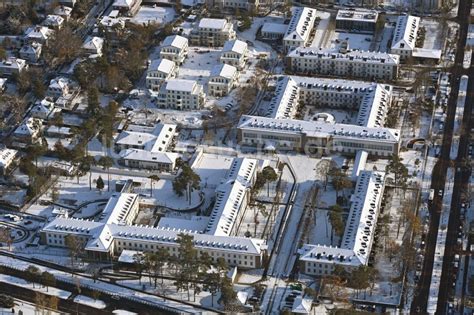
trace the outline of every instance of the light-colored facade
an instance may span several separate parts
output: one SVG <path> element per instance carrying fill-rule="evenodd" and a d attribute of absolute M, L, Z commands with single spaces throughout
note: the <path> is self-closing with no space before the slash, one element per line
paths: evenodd
<path fill-rule="evenodd" d="M 45 44 L 49 38 L 53 33 L 53 30 L 49 29 L 48 27 L 42 26 L 37 25 L 29 28 L 25 31 L 24 40 L 28 43 L 37 42 L 41 44 Z"/>
<path fill-rule="evenodd" d="M 161 87 L 157 97 L 157 105 L 164 108 L 169 108 L 181 110 L 187 110 L 200 109 L 204 104 L 206 96 L 203 89 L 203 86 L 192 80 L 170 79 L 164 83 Z"/>
<path fill-rule="evenodd" d="M 37 63 L 40 58 L 42 50 L 42 45 L 36 42 L 31 42 L 33 43 L 26 44 L 20 49 L 19 54 L 20 58 L 21 58 L 31 63 Z"/>
<path fill-rule="evenodd" d="M 286 151 L 291 150 L 320 155 L 329 154 L 335 152 L 348 155 L 354 155 L 361 150 L 367 151 L 370 156 L 381 157 L 389 157 L 399 152 L 400 144 L 400 134 L 398 130 L 380 127 L 366 127 L 346 124 L 315 121 L 306 121 L 291 119 L 279 119 L 254 116 L 242 116 L 238 126 L 238 140 L 241 145 L 257 147 L 266 150 L 277 150 Z"/>
<path fill-rule="evenodd" d="M 159 91 L 160 87 L 165 81 L 175 77 L 178 70 L 178 66 L 173 61 L 166 59 L 159 59 L 157 60 L 153 60 L 150 64 L 147 71 L 146 78 L 146 85 L 148 89 L 155 91 Z"/>
<path fill-rule="evenodd" d="M 20 73 L 22 71 L 27 69 L 28 65 L 24 59 L 9 57 L 8 59 L 0 61 L 0 75 L 7 76 L 16 75 Z"/>
<path fill-rule="evenodd" d="M 60 29 L 64 23 L 65 21 L 65 20 L 62 16 L 56 15 L 48 15 L 42 24 L 52 29 Z"/>
<path fill-rule="evenodd" d="M 5 175 L 9 167 L 13 164 L 17 157 L 18 151 L 13 149 L 10 149 L 5 147 L 0 149 L 0 175 Z"/>
<path fill-rule="evenodd" d="M 375 31 L 378 18 L 378 11 L 360 10 L 339 10 L 336 19 L 336 31 L 346 31 L 360 33 L 374 33 Z"/>
<path fill-rule="evenodd" d="M 220 64 L 222 65 L 217 65 L 212 69 L 208 84 L 208 93 L 213 96 L 221 97 L 227 95 L 235 86 L 238 80 L 238 73 L 237 69 L 233 66 L 226 64 Z"/>
<path fill-rule="evenodd" d="M 225 8 L 244 10 L 249 11 L 254 10 L 258 10 L 259 4 L 259 0 L 206 0 L 206 4 L 207 4 L 209 8 L 214 8 L 227 9 Z"/>
<path fill-rule="evenodd" d="M 287 59 L 287 64 L 289 68 L 294 74 L 307 75 L 325 75 L 337 77 L 349 77 L 376 80 L 395 80 L 398 76 L 400 61 L 399 55 L 375 52 L 343 50 L 339 51 L 328 49 L 304 48 L 297 48 L 288 54 Z"/>
<path fill-rule="evenodd" d="M 294 49 L 298 47 L 305 47 L 310 44 L 312 29 L 313 31 L 317 13 L 316 9 L 305 7 L 298 7 L 294 11 L 286 32 L 283 38 L 283 43 L 285 51 L 289 51 Z"/>
<path fill-rule="evenodd" d="M 280 40 L 283 38 L 287 31 L 288 27 L 288 25 L 279 23 L 265 22 L 261 29 L 261 35 L 263 39 L 272 40 Z"/>
<path fill-rule="evenodd" d="M 187 56 L 188 52 L 188 39 L 184 37 L 177 35 L 173 35 L 165 38 L 160 48 L 160 56 L 161 58 L 170 60 L 174 62 L 178 65 L 182 64 Z"/>
<path fill-rule="evenodd" d="M 175 135 L 177 126 L 170 124 L 158 124 L 153 128 L 135 125 L 131 125 L 125 130 L 120 133 L 115 141 L 115 149 L 120 155 L 119 163 L 127 167 L 134 168 L 155 170 L 169 172 L 174 171 L 176 160 L 180 155 L 168 151 Z"/>
<path fill-rule="evenodd" d="M 28 117 L 18 126 L 13 133 L 13 138 L 19 142 L 28 143 L 34 143 L 40 134 L 42 127 L 42 120 L 32 117 Z"/>
<path fill-rule="evenodd" d="M 302 272 L 310 275 L 321 276 L 326 276 L 331 275 L 334 270 L 335 266 L 340 266 L 349 272 L 357 268 L 368 264 L 371 250 L 372 249 L 379 210 L 383 195 L 385 182 L 385 173 L 381 172 L 362 171 L 358 176 L 354 194 L 351 197 L 351 205 L 344 233 L 342 239 L 340 247 L 334 247 L 321 245 L 305 244 L 299 251 L 300 257 L 299 259 Z"/>
<path fill-rule="evenodd" d="M 65 97 L 72 92 L 72 83 L 68 78 L 62 77 L 58 77 L 56 78 L 51 80 L 47 90 L 47 96 L 53 98 L 53 99 L 57 99 L 61 97 Z"/>
<path fill-rule="evenodd" d="M 415 48 L 416 41 L 418 33 L 420 21 L 419 17 L 408 15 L 402 15 L 398 17 L 396 25 L 394 32 L 394 36 L 392 40 L 391 53 L 400 55 L 402 60 L 411 57 Z"/>
<path fill-rule="evenodd" d="M 140 8 L 142 1 L 143 0 L 115 0 L 112 6 L 113 10 L 117 10 L 118 11 L 122 14 L 126 16 L 133 16 L 137 13 Z"/>
<path fill-rule="evenodd" d="M 83 53 L 87 56 L 91 57 L 96 56 L 100 57 L 101 55 L 102 57 L 102 52 L 104 44 L 104 39 L 100 37 L 92 36 L 88 36 L 82 46 Z"/>
<path fill-rule="evenodd" d="M 233 28 L 233 24 L 225 19 L 220 19 L 204 18 L 200 20 L 197 29 L 193 30 L 190 35 L 191 42 L 196 45 L 208 46 L 215 47 L 220 47 L 224 45 L 226 41 L 231 40 L 236 38 L 236 34 Z"/>
<path fill-rule="evenodd" d="M 225 43 L 223 48 L 220 59 L 222 63 L 230 65 L 235 67 L 240 70 L 244 69 L 248 56 L 248 47 L 247 43 L 239 40 L 230 40 Z"/>

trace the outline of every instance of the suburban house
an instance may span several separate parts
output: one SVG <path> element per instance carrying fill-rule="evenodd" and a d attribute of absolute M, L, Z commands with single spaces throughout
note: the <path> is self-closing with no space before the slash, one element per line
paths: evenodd
<path fill-rule="evenodd" d="M 16 74 L 18 74 L 22 71 L 27 69 L 28 65 L 24 59 L 17 58 L 13 57 L 9 57 L 9 58 L 0 62 L 0 75 L 9 76 Z"/>
<path fill-rule="evenodd" d="M 42 50 L 42 46 L 40 43 L 36 42 L 26 43 L 20 50 L 19 53 L 20 58 L 26 60 L 31 63 L 36 63 L 39 61 L 41 54 Z"/>
<path fill-rule="evenodd" d="M 13 163 L 16 159 L 18 154 L 18 151 L 16 150 L 3 147 L 4 148 L 0 148 L 0 175 L 5 175 L 8 169 Z"/>
<path fill-rule="evenodd" d="M 56 78 L 51 80 L 47 90 L 47 96 L 52 98 L 56 100 L 57 99 L 61 97 L 65 97 L 66 96 L 72 92 L 72 82 L 70 79 L 63 77 L 58 77 Z"/>
<path fill-rule="evenodd" d="M 64 23 L 65 21 L 65 20 L 62 16 L 58 15 L 48 15 L 44 21 L 42 23 L 43 25 L 52 29 L 60 29 Z"/>
<path fill-rule="evenodd" d="M 112 6 L 113 10 L 115 10 L 119 11 L 122 15 L 129 16 L 133 16 L 137 13 L 140 8 L 142 1 L 143 0 L 115 0 Z"/>
<path fill-rule="evenodd" d="M 28 143 L 34 143 L 38 137 L 42 129 L 42 120 L 32 117 L 28 117 L 17 127 L 13 133 L 13 138 L 19 142 Z"/>
<path fill-rule="evenodd" d="M 37 42 L 41 44 L 45 44 L 49 38 L 53 33 L 53 30 L 49 29 L 48 27 L 42 26 L 37 25 L 29 28 L 25 31 L 24 40 L 28 43 Z"/>
<path fill-rule="evenodd" d="M 88 36 L 82 46 L 82 49 L 85 55 L 91 57 L 98 57 L 102 56 L 102 52 L 104 43 L 104 39 L 100 37 L 92 36 Z"/>

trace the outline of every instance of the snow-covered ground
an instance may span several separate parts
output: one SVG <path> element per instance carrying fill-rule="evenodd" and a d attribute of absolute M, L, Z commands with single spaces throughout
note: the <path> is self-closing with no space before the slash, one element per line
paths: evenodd
<path fill-rule="evenodd" d="M 37 315 L 42 313 L 38 311 L 38 307 L 36 305 L 29 302 L 17 299 L 14 299 L 15 305 L 13 308 L 13 312 L 12 309 L 3 308 L 0 308 L 0 314 L 4 315 L 9 314 L 14 314 L 33 315 Z M 48 309 L 45 313 L 52 315 L 58 315 L 62 314 L 62 313 L 52 310 Z"/>
<path fill-rule="evenodd" d="M 67 299 L 71 294 L 71 292 L 52 287 L 47 288 L 37 283 L 35 284 L 29 282 L 21 278 L 3 274 L 0 274 L 0 282 L 10 284 L 42 293 L 48 295 L 56 296 L 61 299 Z"/>
<path fill-rule="evenodd" d="M 98 309 L 103 309 L 107 307 L 106 303 L 98 299 L 95 300 L 95 299 L 82 295 L 77 295 L 74 299 L 73 301 L 77 303 L 85 305 Z"/>
<path fill-rule="evenodd" d="M 170 7 L 150 6 L 141 6 L 140 10 L 136 14 L 133 18 L 130 19 L 130 22 L 137 24 L 146 24 L 151 23 L 166 24 L 172 21 L 176 17 L 176 13 L 174 8 Z"/>

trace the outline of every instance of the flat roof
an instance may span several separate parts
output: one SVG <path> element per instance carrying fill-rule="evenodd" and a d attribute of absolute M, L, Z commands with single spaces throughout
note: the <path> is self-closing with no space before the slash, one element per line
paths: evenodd
<path fill-rule="evenodd" d="M 348 10 L 342 9 L 337 12 L 336 20 L 342 20 L 359 21 L 376 23 L 376 22 L 378 18 L 378 12 L 373 10 Z"/>
<path fill-rule="evenodd" d="M 263 33 L 271 33 L 284 35 L 286 32 L 288 28 L 288 26 L 287 24 L 277 23 L 267 22 L 263 24 L 261 31 Z"/>

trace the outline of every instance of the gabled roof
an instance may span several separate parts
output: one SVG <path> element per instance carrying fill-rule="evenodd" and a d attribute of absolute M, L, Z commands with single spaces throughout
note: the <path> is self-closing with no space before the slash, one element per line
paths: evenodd
<path fill-rule="evenodd" d="M 103 47 L 104 41 L 104 39 L 100 37 L 90 36 L 88 36 L 82 46 L 83 49 L 92 50 L 96 51 L 97 52 L 101 52 Z"/>
<path fill-rule="evenodd" d="M 17 127 L 17 128 L 14 133 L 15 135 L 28 136 L 32 136 L 36 135 L 39 131 L 41 127 L 41 120 L 36 118 L 30 117 L 26 119 Z"/>
<path fill-rule="evenodd" d="M 172 90 L 177 91 L 181 91 L 188 92 L 192 93 L 194 91 L 195 87 L 197 84 L 197 82 L 193 80 L 175 79 L 171 79 L 167 81 L 166 80 L 165 89 L 168 91 Z"/>
<path fill-rule="evenodd" d="M 313 27 L 317 12 L 316 9 L 305 7 L 301 8 L 299 7 L 295 9 L 295 10 L 289 24 L 288 28 L 284 37 L 284 40 L 298 40 L 302 41 L 306 40 L 309 36 L 310 32 Z"/>
<path fill-rule="evenodd" d="M 207 28 L 214 29 L 223 30 L 228 22 L 224 19 L 202 18 L 199 23 L 199 28 Z"/>
<path fill-rule="evenodd" d="M 25 33 L 25 38 L 30 39 L 39 39 L 44 41 L 46 40 L 52 35 L 53 31 L 50 29 L 44 26 L 35 26 L 28 28 Z"/>
<path fill-rule="evenodd" d="M 6 148 L 2 148 L 1 150 L 0 148 L 0 167 L 3 168 L 7 167 L 16 156 L 18 153 L 18 151 L 13 149 Z"/>
<path fill-rule="evenodd" d="M 162 44 L 162 47 L 172 46 L 183 50 L 188 43 L 188 39 L 182 36 L 177 35 L 173 35 L 171 36 L 167 36 L 164 40 Z"/>
<path fill-rule="evenodd" d="M 148 68 L 148 71 L 157 71 L 168 74 L 172 73 L 176 66 L 174 62 L 170 60 L 166 59 L 156 59 L 151 62 Z"/>
<path fill-rule="evenodd" d="M 420 20 L 421 18 L 410 15 L 402 15 L 398 17 L 396 26 L 394 32 L 391 49 L 408 49 L 413 50 L 415 47 Z"/>
<path fill-rule="evenodd" d="M 43 20 L 43 25 L 53 27 L 57 27 L 61 26 L 64 22 L 64 18 L 58 15 L 48 15 L 44 21 Z"/>
<path fill-rule="evenodd" d="M 248 45 L 246 42 L 239 40 L 228 40 L 230 41 L 226 41 L 223 47 L 222 52 L 234 52 L 239 54 L 243 54 L 246 52 Z"/>
<path fill-rule="evenodd" d="M 0 62 L 0 67 L 7 68 L 15 68 L 20 70 L 24 68 L 27 64 L 25 60 L 18 58 L 13 57 L 9 57 L 9 58 Z"/>
<path fill-rule="evenodd" d="M 233 66 L 226 64 L 220 64 L 214 66 L 211 71 L 210 77 L 222 77 L 227 79 L 231 79 L 234 78 L 235 74 L 237 73 L 237 69 Z"/>

